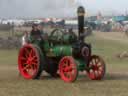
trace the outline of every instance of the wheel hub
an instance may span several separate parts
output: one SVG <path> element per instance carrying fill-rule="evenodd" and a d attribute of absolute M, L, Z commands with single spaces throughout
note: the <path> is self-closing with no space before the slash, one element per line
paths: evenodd
<path fill-rule="evenodd" d="M 71 72 L 72 71 L 72 67 L 68 67 L 64 69 L 64 72 Z"/>
<path fill-rule="evenodd" d="M 95 65 L 94 67 L 93 65 L 93 70 L 98 70 L 99 69 L 97 65 Z"/>
<path fill-rule="evenodd" d="M 30 58 L 28 58 L 27 63 L 27 64 L 31 64 L 32 63 L 32 59 Z"/>

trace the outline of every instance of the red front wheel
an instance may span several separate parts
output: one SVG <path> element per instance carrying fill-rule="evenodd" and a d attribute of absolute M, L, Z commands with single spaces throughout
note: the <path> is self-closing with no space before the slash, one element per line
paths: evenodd
<path fill-rule="evenodd" d="M 100 80 L 104 77 L 105 73 L 105 64 L 102 58 L 98 57 L 100 56 L 93 55 L 93 57 L 92 55 L 89 61 L 88 66 L 89 70 L 87 70 L 87 73 L 90 79 L 95 80 Z"/>
<path fill-rule="evenodd" d="M 69 56 L 66 56 L 62 58 L 59 64 L 59 70 L 61 79 L 65 81 L 66 82 L 72 82 L 76 80 L 78 74 L 77 65 L 73 57 Z"/>

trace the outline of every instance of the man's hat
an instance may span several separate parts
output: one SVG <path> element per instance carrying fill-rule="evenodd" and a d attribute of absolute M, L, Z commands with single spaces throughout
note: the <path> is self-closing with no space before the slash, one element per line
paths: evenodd
<path fill-rule="evenodd" d="M 39 24 L 34 24 L 36 23 L 32 24 L 32 28 L 39 26 L 37 25 Z"/>

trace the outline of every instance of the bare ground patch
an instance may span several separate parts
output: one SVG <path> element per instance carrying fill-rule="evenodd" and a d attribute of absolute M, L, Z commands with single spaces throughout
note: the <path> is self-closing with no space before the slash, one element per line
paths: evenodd
<path fill-rule="evenodd" d="M 128 38 L 125 34 L 124 32 L 94 32 L 94 35 L 97 37 L 99 37 L 103 39 L 116 41 L 117 42 L 124 43 L 128 43 Z"/>

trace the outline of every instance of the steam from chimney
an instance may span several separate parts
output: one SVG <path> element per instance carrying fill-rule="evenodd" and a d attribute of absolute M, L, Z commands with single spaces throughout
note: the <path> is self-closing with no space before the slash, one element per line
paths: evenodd
<path fill-rule="evenodd" d="M 72 17 L 76 14 L 76 10 L 78 6 L 79 3 L 81 3 L 81 0 L 0 0 L 0 17 L 4 18 L 8 18 L 23 17 Z"/>
<path fill-rule="evenodd" d="M 75 3 L 80 6 L 85 6 L 86 2 L 86 0 L 74 0 Z"/>

